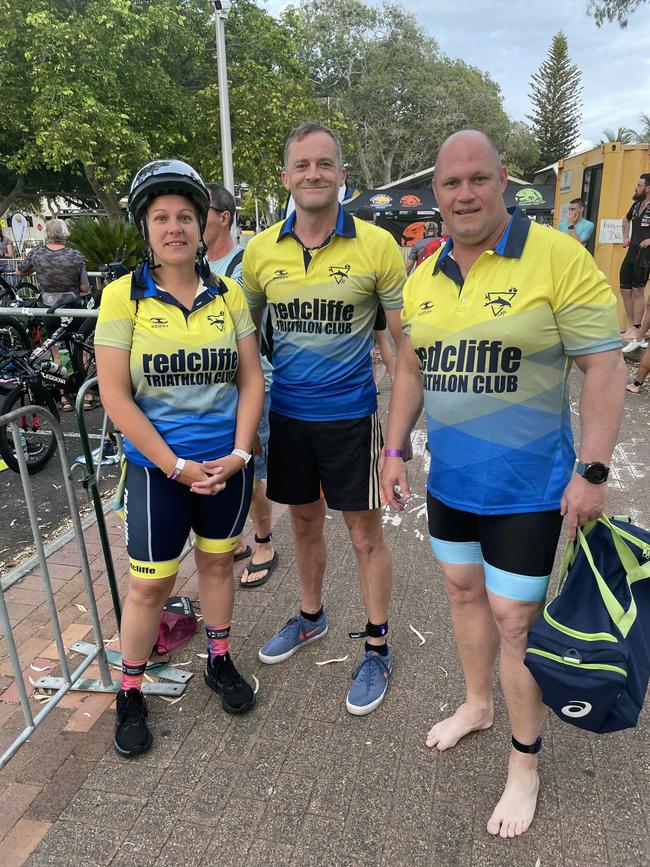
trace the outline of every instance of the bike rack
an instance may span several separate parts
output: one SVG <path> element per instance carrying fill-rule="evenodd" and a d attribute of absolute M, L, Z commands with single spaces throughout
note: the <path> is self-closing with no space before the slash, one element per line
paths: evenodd
<path fill-rule="evenodd" d="M 0 770 L 4 767 L 67 693 L 73 690 L 96 692 L 117 692 L 120 684 L 112 681 L 109 664 L 118 662 L 119 655 L 105 649 L 75 491 L 68 469 L 68 457 L 61 425 L 53 414 L 44 407 L 30 406 L 18 408 L 0 417 L 0 426 L 9 425 L 16 447 L 16 454 L 31 528 L 38 559 L 43 589 L 46 599 L 62 677 L 42 677 L 34 683 L 34 687 L 56 691 L 35 716 L 31 708 L 4 594 L 4 589 L 0 583 L 0 621 L 6 642 L 26 726 L 0 757 Z M 83 660 L 72 672 L 67 660 L 42 538 L 40 533 L 24 448 L 17 419 L 28 412 L 37 412 L 49 421 L 57 441 L 64 484 L 78 552 L 94 643 L 76 642 L 69 649 L 85 656 Z M 143 693 L 180 697 L 193 674 L 189 672 L 153 664 L 147 672 L 174 682 L 168 683 L 143 683 Z M 96 483 L 87 434 L 82 436 L 82 442 L 95 488 Z M 82 679 L 82 675 L 96 660 L 99 667 L 100 679 Z M 117 589 L 114 573 L 110 592 Z M 103 523 L 103 512 L 100 499 L 99 512 Z M 110 555 L 110 549 L 106 545 L 104 552 Z"/>

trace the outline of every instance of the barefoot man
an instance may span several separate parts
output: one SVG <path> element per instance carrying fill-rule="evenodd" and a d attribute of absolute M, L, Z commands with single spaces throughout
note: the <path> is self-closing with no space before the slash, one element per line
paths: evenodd
<path fill-rule="evenodd" d="M 612 291 L 588 252 L 566 236 L 530 222 L 520 210 L 506 211 L 502 195 L 509 177 L 492 142 L 481 132 L 466 130 L 447 138 L 437 156 L 433 189 L 451 238 L 405 284 L 402 320 L 409 340 L 402 342 L 390 407 L 382 487 L 385 500 L 400 511 L 409 492 L 404 462 L 396 454 L 419 415 L 423 388 L 431 458 L 428 482 L 428 520 L 433 552 L 442 568 L 466 684 L 466 699 L 451 717 L 436 724 L 427 735 L 427 745 L 443 752 L 469 732 L 490 728 L 493 721 L 492 683 L 495 658 L 500 651 L 500 679 L 509 715 L 512 738 L 506 787 L 486 827 L 489 833 L 511 838 L 525 832 L 533 820 L 539 786 L 536 761 L 545 710 L 539 689 L 523 663 L 528 628 L 541 612 L 564 515 L 570 537 L 575 536 L 576 526 L 601 513 L 605 504 L 608 466 L 619 429 L 625 376 Z M 583 373 L 580 406 L 580 454 L 577 466 L 572 442 L 567 379 L 573 361 Z"/>

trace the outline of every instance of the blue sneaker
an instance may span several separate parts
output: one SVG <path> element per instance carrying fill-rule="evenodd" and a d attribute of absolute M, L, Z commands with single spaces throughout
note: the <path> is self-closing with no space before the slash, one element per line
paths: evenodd
<path fill-rule="evenodd" d="M 383 699 L 393 670 L 394 660 L 394 653 L 389 644 L 386 658 L 374 651 L 366 651 L 361 662 L 353 674 L 353 682 L 347 696 L 346 707 L 351 714 L 360 716 L 368 714 L 380 705 Z"/>
<path fill-rule="evenodd" d="M 283 628 L 264 644 L 257 654 L 259 658 L 263 663 L 272 664 L 284 661 L 293 655 L 299 648 L 312 641 L 319 639 L 326 635 L 328 628 L 325 610 L 317 621 L 310 621 L 299 615 L 289 620 Z"/>

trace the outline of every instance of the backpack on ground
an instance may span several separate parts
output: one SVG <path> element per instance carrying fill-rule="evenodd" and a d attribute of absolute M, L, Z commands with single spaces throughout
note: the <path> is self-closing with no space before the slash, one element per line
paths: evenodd
<path fill-rule="evenodd" d="M 189 641 L 195 634 L 197 630 L 197 618 L 191 600 L 183 596 L 171 596 L 167 601 L 162 611 L 158 634 L 155 641 L 154 650 L 159 655 L 165 654 Z"/>
<path fill-rule="evenodd" d="M 631 524 L 629 518 L 617 516 L 611 520 L 603 516 L 577 530 L 577 539 L 567 545 L 561 569 L 558 595 L 548 604 L 529 632 L 525 663 L 541 689 L 544 701 L 563 721 L 599 734 L 635 726 L 644 700 L 650 674 L 650 532 Z"/>

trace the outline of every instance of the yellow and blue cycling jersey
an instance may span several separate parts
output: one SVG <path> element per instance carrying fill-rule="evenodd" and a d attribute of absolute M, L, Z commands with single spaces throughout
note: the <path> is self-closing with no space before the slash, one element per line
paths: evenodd
<path fill-rule="evenodd" d="M 373 326 L 379 303 L 386 310 L 401 309 L 405 270 L 401 253 L 394 239 L 384 230 L 354 218 L 340 207 L 335 230 L 325 243 L 316 249 L 306 250 L 294 232 L 295 214 L 251 239 L 246 248 L 243 262 L 244 290 L 251 309 L 269 305 L 273 330 L 273 382 L 271 388 L 271 410 L 282 415 L 307 421 L 317 421 L 359 418 L 374 414 L 377 406 L 370 356 Z"/>
<path fill-rule="evenodd" d="M 495 249 L 483 252 L 464 279 L 454 258 L 451 239 L 409 278 L 404 289 L 403 324 L 419 359 L 422 373 L 431 462 L 427 488 L 431 495 L 451 507 L 477 514 L 510 514 L 557 509 L 574 464 L 575 456 L 570 421 L 568 377 L 573 357 L 620 348 L 614 295 L 590 254 L 566 235 L 530 222 L 520 210 L 513 209 L 511 221 Z"/>
<path fill-rule="evenodd" d="M 254 326 L 240 286 L 229 278 L 214 278 L 200 286 L 191 311 L 185 310 L 175 298 L 157 286 L 144 264 L 134 274 L 122 277 L 107 286 L 103 291 L 94 343 L 129 350 L 133 399 L 177 456 L 198 461 L 222 457 L 230 453 L 234 445 L 238 392 L 235 378 L 238 366 L 237 341 L 254 332 Z M 125 456 L 134 463 L 148 468 L 154 465 L 126 439 Z"/>

